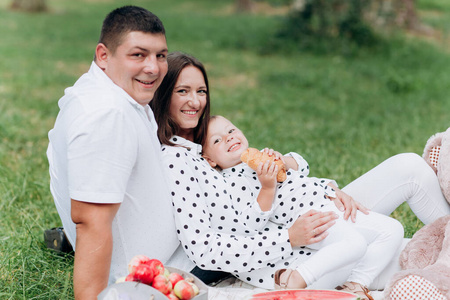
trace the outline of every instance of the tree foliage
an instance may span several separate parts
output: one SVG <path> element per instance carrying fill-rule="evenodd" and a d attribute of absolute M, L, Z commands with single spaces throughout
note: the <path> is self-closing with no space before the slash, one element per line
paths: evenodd
<path fill-rule="evenodd" d="M 307 48 L 325 44 L 334 49 L 336 44 L 343 45 L 348 48 L 350 44 L 358 47 L 375 45 L 379 39 L 377 33 L 377 28 L 405 28 L 410 30 L 418 28 L 419 22 L 415 9 L 414 0 L 294 0 L 290 11 L 277 35 L 277 40 L 288 40 L 296 42 L 298 46 Z"/>

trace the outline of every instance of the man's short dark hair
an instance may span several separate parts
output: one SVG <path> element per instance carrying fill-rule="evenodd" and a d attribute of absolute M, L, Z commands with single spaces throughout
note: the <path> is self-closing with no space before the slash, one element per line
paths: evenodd
<path fill-rule="evenodd" d="M 133 6 L 124 6 L 111 11 L 104 20 L 99 41 L 99 43 L 103 43 L 112 53 L 115 53 L 116 49 L 123 41 L 124 36 L 128 33 L 134 31 L 138 31 L 146 33 L 161 34 L 165 35 L 165 30 L 162 21 L 155 15 L 149 11 L 141 7 Z"/>

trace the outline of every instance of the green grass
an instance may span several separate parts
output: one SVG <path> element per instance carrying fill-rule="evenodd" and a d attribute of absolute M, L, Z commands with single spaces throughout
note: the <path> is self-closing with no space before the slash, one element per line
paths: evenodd
<path fill-rule="evenodd" d="M 233 0 L 219 1 L 195 0 L 181 2 L 176 0 L 156 1 L 131 1 L 155 12 L 165 23 L 170 51 L 181 50 L 193 54 L 205 63 L 210 77 L 213 103 L 213 113 L 227 116 L 246 133 L 253 147 L 273 147 L 282 152 L 294 151 L 302 153 L 309 162 L 314 176 L 335 178 L 342 187 L 390 156 L 402 152 L 422 153 L 425 142 L 434 133 L 445 130 L 449 125 L 450 102 L 448 98 L 450 55 L 447 50 L 450 24 L 450 6 L 446 0 L 422 0 L 417 2 L 422 18 L 442 33 L 430 43 L 419 37 L 393 37 L 388 43 L 376 49 L 366 49 L 351 57 L 332 53 L 319 55 L 309 52 L 277 52 L 264 43 L 276 29 L 282 17 L 268 14 L 237 15 L 232 12 Z M 59 256 L 46 249 L 43 240 L 43 230 L 61 225 L 49 189 L 48 163 L 45 155 L 48 132 L 52 127 L 58 111 L 57 102 L 66 87 L 70 86 L 89 67 L 103 17 L 112 9 L 130 1 L 99 0 L 65 1 L 49 0 L 50 12 L 45 14 L 31 14 L 7 11 L 8 0 L 0 0 L 0 184 L 0 299 L 69 299 L 73 297 L 72 284 L 73 258 Z M 408 237 L 422 226 L 404 204 L 392 215 L 404 223 Z"/>

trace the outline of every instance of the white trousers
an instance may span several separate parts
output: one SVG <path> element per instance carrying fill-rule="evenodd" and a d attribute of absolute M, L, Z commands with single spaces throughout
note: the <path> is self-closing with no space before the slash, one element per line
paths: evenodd
<path fill-rule="evenodd" d="M 428 224 L 441 217 L 450 214 L 450 206 L 442 194 L 436 174 L 419 155 L 411 153 L 404 153 L 392 157 L 383 162 L 342 189 L 345 192 L 374 212 L 389 215 L 402 203 L 407 202 L 414 213 L 423 223 Z M 307 288 L 324 288 L 331 289 L 351 278 L 352 271 L 360 263 L 359 261 L 328 273 Z M 404 239 L 402 244 L 395 252 L 390 262 L 373 282 L 369 285 L 369 289 L 383 289 L 393 275 L 400 270 L 398 259 L 402 250 L 406 245 L 409 239 Z M 363 215 L 359 214 L 357 218 Z"/>
<path fill-rule="evenodd" d="M 348 265 L 354 265 L 349 276 L 346 280 L 359 283 L 367 286 L 373 282 L 376 277 L 380 274 L 392 259 L 402 242 L 404 234 L 403 227 L 401 223 L 394 219 L 372 211 L 368 215 L 358 212 L 355 224 L 350 220 L 347 221 L 343 219 L 343 213 L 338 210 L 333 202 L 323 208 L 324 211 L 334 211 L 340 216 L 336 223 L 328 231 L 328 236 L 320 242 L 308 246 L 308 248 L 318 250 L 313 256 L 298 267 L 297 271 L 301 274 L 308 286 L 327 273 Z"/>

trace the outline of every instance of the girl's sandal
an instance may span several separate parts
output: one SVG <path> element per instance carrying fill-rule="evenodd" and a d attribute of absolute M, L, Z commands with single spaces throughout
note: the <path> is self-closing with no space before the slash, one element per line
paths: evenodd
<path fill-rule="evenodd" d="M 361 300 L 374 300 L 372 296 L 369 293 L 369 292 L 368 288 L 358 283 L 352 282 L 346 282 L 341 286 L 336 287 L 336 290 L 344 291 L 349 292 L 355 294 L 359 296 Z"/>
<path fill-rule="evenodd" d="M 298 271 L 291 269 L 280 269 L 275 272 L 274 277 L 274 286 L 276 290 L 285 289 L 303 289 L 304 287 L 303 285 L 302 287 L 303 280 L 301 276 L 298 272 Z"/>

